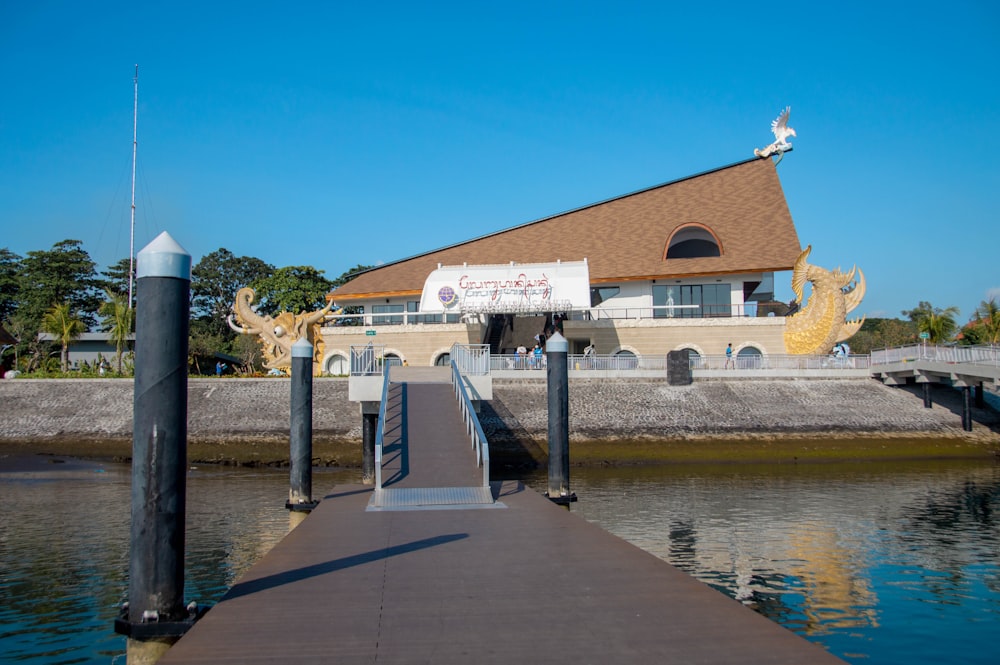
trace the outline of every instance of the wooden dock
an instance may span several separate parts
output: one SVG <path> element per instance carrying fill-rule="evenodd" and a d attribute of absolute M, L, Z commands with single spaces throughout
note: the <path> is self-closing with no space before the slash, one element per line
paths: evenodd
<path fill-rule="evenodd" d="M 445 664 L 537 662 L 582 663 L 822 664 L 843 662 L 822 649 L 685 574 L 665 562 L 591 524 L 517 482 L 492 483 L 490 503 L 439 502 L 379 506 L 371 486 L 335 486 L 317 508 L 259 562 L 159 661 L 165 665 L 205 663 L 312 663 Z M 442 414 L 443 401 L 432 389 L 410 384 L 399 389 L 409 408 L 396 413 L 398 430 L 393 458 L 404 472 L 395 473 L 396 489 L 425 490 L 440 480 L 420 461 L 442 455 L 434 446 L 448 446 L 460 459 L 468 442 L 453 439 L 450 416 Z M 445 484 L 457 488 L 480 477 L 467 468 Z"/>

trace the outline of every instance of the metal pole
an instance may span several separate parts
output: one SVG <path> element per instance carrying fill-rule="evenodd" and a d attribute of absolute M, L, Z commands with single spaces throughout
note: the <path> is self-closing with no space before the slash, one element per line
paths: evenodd
<path fill-rule="evenodd" d="M 373 485 L 375 482 L 375 447 L 378 423 L 378 412 L 372 413 L 362 412 L 363 422 L 362 483 L 366 485 Z"/>
<path fill-rule="evenodd" d="M 546 356 L 548 403 L 548 446 L 549 450 L 548 473 L 548 498 L 565 506 L 577 499 L 570 491 L 569 470 L 569 418 L 568 395 L 568 341 L 557 331 L 546 342 Z"/>
<path fill-rule="evenodd" d="M 971 386 L 966 386 L 961 388 L 962 392 L 963 401 L 962 420 L 963 430 L 969 432 L 973 431 L 973 427 L 971 401 Z"/>
<path fill-rule="evenodd" d="M 137 290 L 131 509 L 131 537 L 128 604 L 115 626 L 116 631 L 128 635 L 127 658 L 130 664 L 155 662 L 192 624 L 198 613 L 196 604 L 186 608 L 183 601 L 185 544 L 187 427 L 187 361 L 191 257 L 165 231 L 137 254 Z"/>
<path fill-rule="evenodd" d="M 290 510 L 304 512 L 310 511 L 318 504 L 312 500 L 312 391 L 313 347 L 306 337 L 301 337 L 292 345 L 290 441 L 290 453 L 291 465 L 289 499 L 286 506 Z"/>

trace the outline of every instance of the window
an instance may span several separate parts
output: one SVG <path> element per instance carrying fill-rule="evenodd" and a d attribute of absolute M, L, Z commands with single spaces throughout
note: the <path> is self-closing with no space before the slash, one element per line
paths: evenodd
<path fill-rule="evenodd" d="M 597 287 L 591 288 L 591 306 L 596 307 L 605 301 L 619 294 L 621 288 L 617 286 L 608 286 L 606 287 Z"/>
<path fill-rule="evenodd" d="M 653 305 L 661 309 L 654 309 L 654 318 L 665 318 L 669 317 L 694 318 L 731 317 L 731 300 L 730 285 L 726 283 L 699 285 L 653 285 Z M 673 310 L 673 306 L 682 306 Z"/>
<path fill-rule="evenodd" d="M 736 366 L 741 369 L 758 369 L 762 368 L 763 356 L 758 348 L 751 346 L 747 346 L 740 349 L 737 355 L 736 362 Z"/>
<path fill-rule="evenodd" d="M 386 304 L 384 305 L 372 305 L 372 321 L 373 325 L 399 325 L 403 323 L 403 316 L 384 316 L 387 313 L 403 313 L 403 305 L 399 304 Z M 379 316 L 381 313 L 383 316 Z"/>
<path fill-rule="evenodd" d="M 693 224 L 679 228 L 672 235 L 668 241 L 664 259 L 700 258 L 705 257 L 721 257 L 721 249 L 718 240 L 711 230 L 705 226 Z"/>

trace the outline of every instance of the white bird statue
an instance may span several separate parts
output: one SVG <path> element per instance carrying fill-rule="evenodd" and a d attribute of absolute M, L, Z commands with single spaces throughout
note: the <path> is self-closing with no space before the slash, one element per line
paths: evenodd
<path fill-rule="evenodd" d="M 795 137 L 797 135 L 794 129 L 788 126 L 788 121 L 790 113 L 790 106 L 787 106 L 771 124 L 771 130 L 776 139 L 773 143 L 762 149 L 755 149 L 754 154 L 759 157 L 767 157 L 775 153 L 780 153 L 779 161 L 785 151 L 791 149 L 792 145 L 787 141 L 788 137 Z"/>

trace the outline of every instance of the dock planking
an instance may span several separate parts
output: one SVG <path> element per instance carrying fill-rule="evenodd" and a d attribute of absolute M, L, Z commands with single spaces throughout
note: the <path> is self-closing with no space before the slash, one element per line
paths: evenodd
<path fill-rule="evenodd" d="M 164 665 L 216 663 L 503 663 L 507 662 L 801 664 L 843 663 L 831 654 L 647 553 L 554 504 L 540 494 L 514 481 L 493 484 L 494 495 L 504 510 L 451 509 L 387 511 L 366 511 L 373 489 L 365 486 L 338 486 L 325 496 L 319 506 L 244 576 L 160 661 Z"/>

